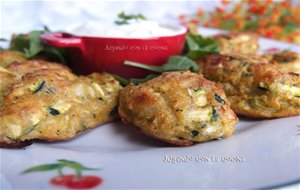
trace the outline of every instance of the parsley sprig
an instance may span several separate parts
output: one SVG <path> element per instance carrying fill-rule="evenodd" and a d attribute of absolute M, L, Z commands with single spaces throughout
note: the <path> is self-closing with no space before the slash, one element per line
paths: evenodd
<path fill-rule="evenodd" d="M 129 22 L 127 21 L 132 20 L 147 20 L 147 19 L 144 15 L 140 14 L 136 14 L 136 15 L 133 14 L 127 15 L 123 12 L 122 12 L 118 14 L 118 19 L 120 20 L 115 21 L 115 24 L 120 25 L 129 24 Z"/>

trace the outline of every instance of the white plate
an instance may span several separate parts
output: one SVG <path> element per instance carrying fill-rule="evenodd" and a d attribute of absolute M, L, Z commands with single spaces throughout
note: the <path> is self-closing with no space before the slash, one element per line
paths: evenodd
<path fill-rule="evenodd" d="M 1 173 L 0 180 L 2 189 L 14 189 L 25 188 L 36 189 L 55 188 L 48 181 L 58 174 L 54 171 L 39 172 L 23 175 L 19 174 L 29 167 L 42 164 L 53 163 L 60 159 L 74 160 L 90 167 L 102 168 L 96 171 L 84 171 L 84 175 L 100 176 L 104 182 L 97 188 L 115 188 L 140 189 L 167 188 L 171 189 L 178 188 L 182 189 L 191 188 L 213 189 L 236 188 L 245 188 L 249 189 L 277 187 L 300 182 L 300 151 L 299 134 L 300 116 L 279 119 L 265 120 L 253 120 L 241 118 L 232 137 L 222 140 L 217 140 L 188 147 L 171 147 L 136 132 L 132 126 L 126 126 L 120 122 L 116 122 L 104 125 L 82 136 L 68 142 L 44 143 L 36 143 L 24 149 L 18 150 L 1 149 Z M 288 48 L 299 51 L 299 46 L 265 39 L 261 39 L 260 43 L 262 48 L 277 47 L 284 49 Z M 216 31 L 209 29 L 204 29 L 200 32 L 208 33 Z M 166 159 L 177 157 L 181 158 L 175 162 Z M 65 173 L 72 172 L 66 169 Z"/>

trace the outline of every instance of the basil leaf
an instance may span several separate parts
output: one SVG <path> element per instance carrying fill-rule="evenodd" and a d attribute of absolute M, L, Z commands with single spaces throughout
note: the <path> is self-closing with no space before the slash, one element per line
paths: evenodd
<path fill-rule="evenodd" d="M 12 50 L 19 51 L 23 53 L 29 48 L 29 41 L 26 36 L 27 35 L 21 34 L 17 35 L 13 35 L 12 40 L 11 38 L 10 48 L 8 49 Z"/>
<path fill-rule="evenodd" d="M 33 31 L 28 34 L 29 42 L 29 50 L 26 54 L 25 52 L 25 57 L 30 58 L 34 57 L 35 56 L 42 51 L 44 47 L 43 45 L 40 37 L 43 33 L 42 31 Z"/>
<path fill-rule="evenodd" d="M 194 72 L 198 72 L 199 68 L 197 64 L 192 60 L 184 56 L 172 56 L 167 60 L 169 61 L 165 64 L 161 66 L 155 66 L 129 61 L 125 61 L 124 64 L 130 66 L 135 67 L 160 73 L 171 71 L 177 71 L 190 70 Z M 158 76 L 157 74 L 151 74 L 142 79 L 131 79 L 130 82 L 137 84 L 145 82 Z M 121 81 L 124 79 L 122 78 L 118 76 L 117 80 Z M 125 79 L 127 81 L 122 81 L 127 85 L 129 81 Z"/>
<path fill-rule="evenodd" d="M 219 52 L 219 46 L 218 42 L 212 39 L 208 38 L 204 38 L 200 35 L 192 34 L 193 33 L 188 33 L 186 39 L 186 45 L 185 43 L 186 49 L 186 53 L 187 57 L 191 58 L 191 59 L 195 60 L 206 55 L 211 54 L 218 54 Z"/>
<path fill-rule="evenodd" d="M 58 163 L 60 164 L 49 164 L 41 165 L 33 167 L 30 168 L 22 172 L 22 174 L 24 174 L 32 172 L 45 171 L 54 170 L 58 169 L 62 167 L 62 164 Z"/>
<path fill-rule="evenodd" d="M 186 57 L 182 56 L 171 56 L 166 64 L 161 67 L 163 71 L 163 72 L 170 71 L 188 70 L 190 70 L 194 72 L 198 72 L 199 70 L 199 68 L 197 64 L 192 60 Z"/>
<path fill-rule="evenodd" d="M 199 70 L 199 68 L 197 64 L 192 60 L 184 56 L 171 56 L 166 64 L 165 64 L 161 66 L 156 66 L 148 65 L 130 61 L 126 61 L 125 60 L 124 65 L 126 65 L 139 68 L 156 72 L 161 73 L 171 71 L 175 71 L 190 70 L 196 72 L 200 71 Z"/>
<path fill-rule="evenodd" d="M 141 79 L 137 79 L 135 78 L 130 80 L 130 82 L 135 83 L 133 84 L 138 84 L 146 82 L 149 80 L 150 80 L 158 76 L 159 75 L 153 74 L 149 74 L 151 75 L 147 75 L 145 78 Z"/>
<path fill-rule="evenodd" d="M 47 44 L 43 43 L 40 37 L 42 34 L 49 33 L 50 31 L 48 27 L 46 26 L 45 25 L 43 30 L 38 30 L 32 31 L 27 34 L 21 34 L 13 35 L 10 45 L 9 49 L 12 50 L 19 51 L 25 54 L 25 57 L 30 59 L 38 57 L 39 58 L 43 58 L 49 61 L 53 61 L 58 62 L 65 64 L 66 64 L 66 61 L 65 56 L 66 52 L 64 49 L 60 48 L 55 48 Z"/>
<path fill-rule="evenodd" d="M 114 73 L 113 77 L 117 80 L 118 80 L 121 85 L 124 86 L 125 86 L 129 84 L 129 80 L 126 79 L 118 75 L 115 75 Z"/>
<path fill-rule="evenodd" d="M 163 67 L 148 65 L 144 64 L 131 61 L 126 61 L 125 60 L 124 65 L 126 65 L 139 68 L 152 71 L 162 73 L 160 72 L 164 72 L 162 68 Z"/>
<path fill-rule="evenodd" d="M 67 64 L 67 62 L 64 55 L 66 54 L 65 50 L 60 48 L 55 48 L 50 46 L 46 46 L 43 51 L 46 55 L 49 61 L 57 61 L 64 64 Z"/>

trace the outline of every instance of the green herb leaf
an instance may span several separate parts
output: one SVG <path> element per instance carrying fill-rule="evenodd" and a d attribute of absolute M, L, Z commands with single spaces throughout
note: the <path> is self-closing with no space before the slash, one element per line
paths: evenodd
<path fill-rule="evenodd" d="M 186 39 L 186 48 L 187 54 L 186 52 L 187 57 L 191 58 L 191 59 L 195 60 L 206 55 L 211 54 L 218 54 L 219 52 L 219 46 L 218 42 L 212 39 L 208 38 L 204 38 L 200 35 L 196 35 L 191 33 L 188 33 Z"/>
<path fill-rule="evenodd" d="M 118 14 L 118 17 L 120 20 L 115 21 L 116 24 L 121 25 L 125 24 L 129 24 L 128 21 L 129 20 L 147 20 L 145 16 L 141 14 L 133 15 L 135 14 L 127 15 L 123 12 L 122 12 Z"/>
<path fill-rule="evenodd" d="M 143 79 L 139 79 L 135 78 L 130 80 L 130 82 L 135 83 L 133 84 L 138 84 L 146 82 L 149 80 L 150 80 L 158 76 L 159 75 L 153 74 L 149 74 L 151 75 L 148 75 L 144 78 Z"/>
<path fill-rule="evenodd" d="M 29 49 L 29 41 L 26 35 L 22 34 L 17 35 L 13 36 L 10 44 L 10 48 L 8 49 L 13 50 L 19 51 L 23 53 L 27 50 L 25 49 Z"/>
<path fill-rule="evenodd" d="M 30 168 L 22 172 L 22 174 L 30 173 L 31 172 L 46 171 L 54 170 L 58 169 L 62 167 L 62 164 L 58 163 L 54 164 L 49 164 L 41 165 L 33 167 Z"/>
<path fill-rule="evenodd" d="M 43 34 L 43 31 L 33 31 L 28 34 L 29 40 L 29 51 L 24 53 L 26 58 L 31 58 L 35 56 L 43 50 L 44 46 L 42 43 L 40 36 Z"/>
<path fill-rule="evenodd" d="M 63 49 L 59 48 L 55 48 L 44 43 L 42 41 L 40 37 L 43 34 L 48 33 L 51 31 L 45 25 L 43 30 L 38 30 L 32 31 L 27 34 L 21 34 L 13 35 L 10 45 L 9 49 L 12 50 L 19 51 L 23 53 L 24 53 L 25 57 L 30 59 L 38 57 L 39 58 L 43 58 L 49 61 L 55 61 L 60 62 L 66 64 L 65 56 L 65 52 Z"/>
<path fill-rule="evenodd" d="M 166 64 L 165 64 L 161 66 L 155 66 L 138 63 L 130 61 L 125 61 L 124 65 L 126 65 L 139 68 L 156 72 L 161 73 L 171 71 L 175 71 L 190 70 L 194 72 L 198 72 L 199 70 L 199 68 L 197 64 L 192 60 L 184 56 L 171 56 Z"/>
<path fill-rule="evenodd" d="M 186 57 L 182 56 L 171 56 L 168 61 L 167 64 L 163 65 L 162 68 L 163 72 L 170 71 L 188 70 L 190 70 L 194 72 L 199 72 L 199 66 L 192 60 Z"/>
<path fill-rule="evenodd" d="M 199 68 L 197 64 L 192 60 L 184 56 L 171 56 L 166 64 L 159 66 L 148 65 L 140 63 L 129 61 L 125 61 L 124 64 L 130 66 L 135 67 L 160 73 L 171 71 L 177 71 L 190 70 L 194 72 L 198 72 Z M 151 74 L 142 79 L 132 79 L 129 81 L 135 84 L 143 83 L 158 76 L 157 74 Z M 123 82 L 126 86 L 129 82 L 128 80 L 118 76 L 117 79 L 118 80 Z"/>
<path fill-rule="evenodd" d="M 125 86 L 129 84 L 129 80 L 126 79 L 118 75 L 115 75 L 114 73 L 113 77 L 117 80 L 118 80 L 121 85 L 124 86 Z"/>
<path fill-rule="evenodd" d="M 152 71 L 162 73 L 160 72 L 164 72 L 162 68 L 158 66 L 147 65 L 145 64 L 135 62 L 131 61 L 126 61 L 125 60 L 124 65 L 126 65 L 139 68 Z"/>

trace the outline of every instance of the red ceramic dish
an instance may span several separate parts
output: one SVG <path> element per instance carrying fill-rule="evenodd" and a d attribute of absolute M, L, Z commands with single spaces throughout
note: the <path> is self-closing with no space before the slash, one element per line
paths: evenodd
<path fill-rule="evenodd" d="M 70 61 L 74 69 L 81 74 L 87 74 L 93 72 L 97 72 L 104 71 L 122 76 L 128 78 L 139 77 L 143 77 L 148 74 L 145 70 L 123 65 L 125 60 L 138 62 L 153 65 L 161 65 L 165 63 L 169 57 L 169 56 L 181 54 L 184 46 L 186 30 L 182 30 L 182 33 L 176 34 L 172 36 L 166 36 L 151 38 L 138 38 L 134 39 L 130 38 L 119 38 L 97 37 L 87 37 L 85 36 L 79 37 L 63 33 L 44 34 L 41 38 L 51 46 L 58 47 L 68 48 L 70 55 Z"/>

